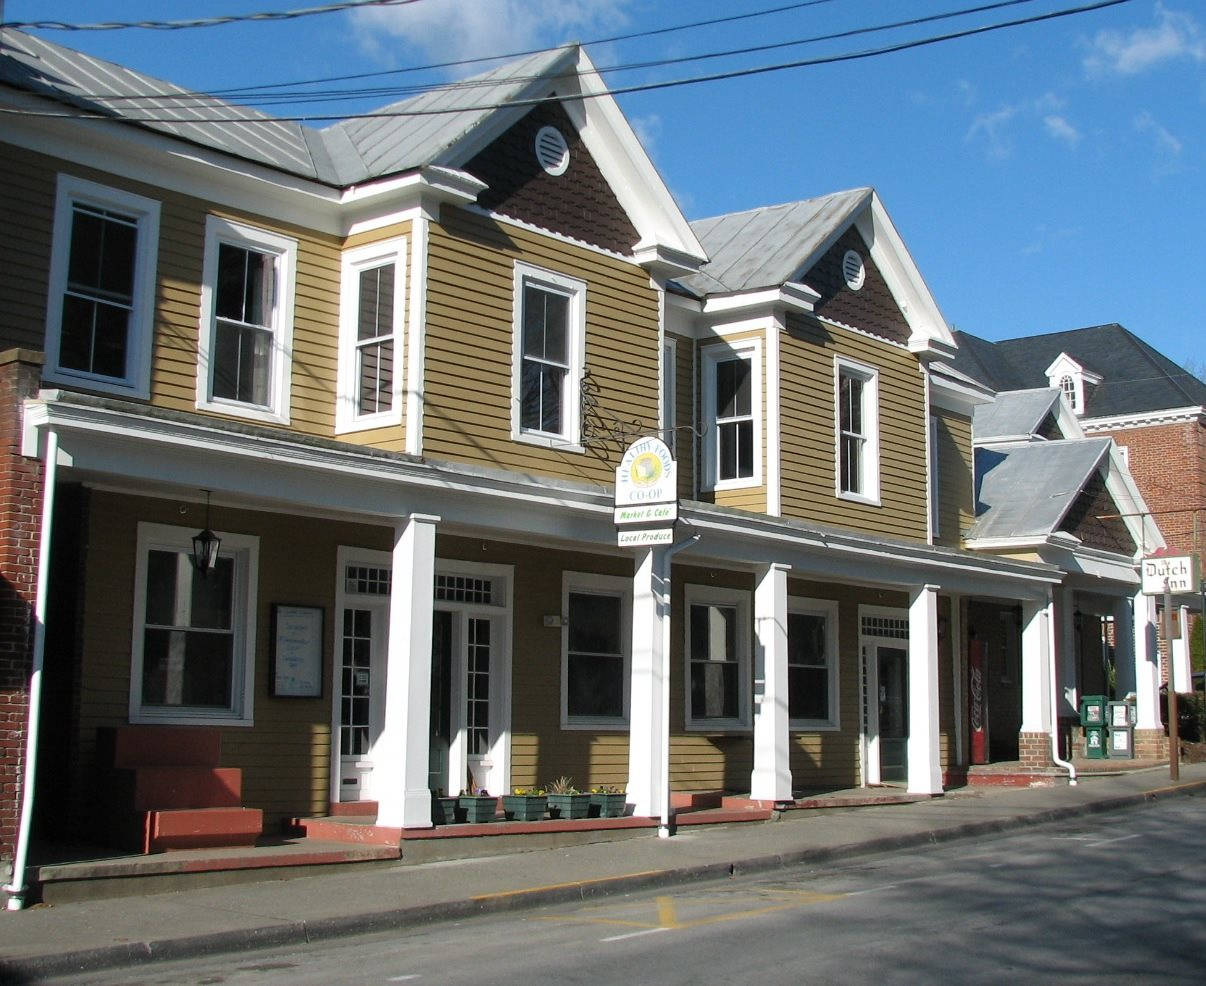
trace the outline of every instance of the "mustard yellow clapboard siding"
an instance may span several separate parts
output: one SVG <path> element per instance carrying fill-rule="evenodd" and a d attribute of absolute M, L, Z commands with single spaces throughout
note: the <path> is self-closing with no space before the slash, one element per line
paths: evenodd
<path fill-rule="evenodd" d="M 748 340 L 761 341 L 759 371 L 761 383 L 760 393 L 754 396 L 760 406 L 762 438 L 761 446 L 757 453 L 761 459 L 761 469 L 762 483 L 756 486 L 701 492 L 699 499 L 719 505 L 764 514 L 767 509 L 767 452 L 770 437 L 767 416 L 767 396 L 771 383 L 767 373 L 765 332 L 761 330 L 752 330 L 726 335 L 723 341 L 700 343 L 698 364 L 701 377 L 697 384 L 699 421 L 703 422 L 705 411 L 703 405 L 704 395 L 707 388 L 702 376 L 706 371 L 705 355 L 714 347 L 724 348 Z M 705 426 L 702 441 L 715 440 L 714 432 L 709 435 Z M 701 454 L 699 467 L 704 468 L 707 457 Z M 701 477 L 701 487 L 707 483 L 707 477 Z"/>
<path fill-rule="evenodd" d="M 940 410 L 936 413 L 937 421 L 938 468 L 936 478 L 939 504 L 937 541 L 941 544 L 956 547 L 961 545 L 963 535 L 974 520 L 974 463 L 971 420 L 964 416 Z"/>

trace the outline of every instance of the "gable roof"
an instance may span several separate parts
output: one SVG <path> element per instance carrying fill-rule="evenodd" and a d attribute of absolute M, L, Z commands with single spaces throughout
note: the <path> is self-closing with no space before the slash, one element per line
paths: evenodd
<path fill-rule="evenodd" d="M 1001 391 L 1049 386 L 1045 370 L 1064 352 L 1086 369 L 1102 377 L 1100 384 L 1088 389 L 1084 418 L 1105 417 L 1177 408 L 1206 406 L 1206 384 L 1117 323 L 1112 323 L 1067 331 L 1009 339 L 994 343 L 964 332 L 955 332 L 959 347 L 954 366 Z"/>
<path fill-rule="evenodd" d="M 1060 390 L 1049 388 L 1014 391 L 997 394 L 996 401 L 976 407 L 973 416 L 973 434 L 976 442 L 987 442 L 1024 439 L 1037 434 L 1046 418 L 1057 405 L 1061 397 Z"/>

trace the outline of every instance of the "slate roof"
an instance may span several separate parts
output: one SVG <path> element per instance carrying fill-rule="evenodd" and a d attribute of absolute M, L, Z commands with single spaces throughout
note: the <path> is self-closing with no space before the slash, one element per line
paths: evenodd
<path fill-rule="evenodd" d="M 1088 389 L 1084 418 L 1106 417 L 1194 406 L 1206 406 L 1206 384 L 1117 323 L 1053 333 L 1021 337 L 993 343 L 965 332 L 955 332 L 960 351 L 953 361 L 956 368 L 981 380 L 998 391 L 1048 387 L 1045 370 L 1063 352 L 1086 369 L 1102 377 L 1101 383 Z"/>
<path fill-rule="evenodd" d="M 999 439 L 1013 439 L 1038 434 L 1042 424 L 1061 396 L 1059 389 L 1044 388 L 1000 393 L 994 402 L 977 406 L 973 413 L 973 433 L 977 442 Z"/>
<path fill-rule="evenodd" d="M 975 449 L 976 499 L 976 519 L 967 534 L 967 539 L 1026 538 L 1045 537 L 1057 531 L 1064 517 L 1108 451 L 1111 441 L 1108 437 L 1031 443 Z"/>
<path fill-rule="evenodd" d="M 811 266 L 847 228 L 851 220 L 871 199 L 872 188 L 859 188 L 800 201 L 765 207 L 695 221 L 690 224 L 710 260 L 700 272 L 677 280 L 678 285 L 697 297 L 715 293 L 735 292 L 780 286 Z"/>
<path fill-rule="evenodd" d="M 5 29 L 0 47 L 0 83 L 107 118 L 135 125 L 312 180 L 341 187 L 435 163 L 487 117 L 498 104 L 547 95 L 559 76 L 574 72 L 578 46 L 573 44 L 519 59 L 457 84 L 456 88 L 435 89 L 383 108 L 366 118 L 343 121 L 322 130 L 276 119 L 255 109 L 196 92 L 16 30 Z M 480 107 L 450 113 L 457 106 Z"/>

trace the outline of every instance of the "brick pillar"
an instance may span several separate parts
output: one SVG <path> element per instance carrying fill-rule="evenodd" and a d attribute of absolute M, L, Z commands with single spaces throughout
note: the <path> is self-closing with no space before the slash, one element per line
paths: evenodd
<path fill-rule="evenodd" d="M 1023 769 L 1049 768 L 1054 764 L 1051 755 L 1051 738 L 1049 734 L 1040 732 L 1020 732 L 1018 737 L 1019 759 Z"/>
<path fill-rule="evenodd" d="M 40 384 L 42 355 L 18 349 L 0 353 L 0 859 L 12 860 L 20 817 L 28 714 L 28 700 L 33 648 L 33 625 L 40 530 L 43 471 L 41 460 L 25 458 L 21 453 L 22 400 L 37 393 Z"/>

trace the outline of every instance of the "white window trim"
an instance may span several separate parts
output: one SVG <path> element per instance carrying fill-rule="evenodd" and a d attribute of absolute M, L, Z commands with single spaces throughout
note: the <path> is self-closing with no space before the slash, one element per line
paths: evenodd
<path fill-rule="evenodd" d="M 879 372 L 875 367 L 835 355 L 833 388 L 834 406 L 835 495 L 840 499 L 877 506 L 881 504 L 880 493 L 880 458 L 879 397 L 878 392 Z M 863 448 L 862 472 L 864 489 L 859 493 L 842 491 L 841 460 L 841 447 L 840 382 L 843 374 L 859 378 L 863 383 L 863 422 L 866 439 Z"/>
<path fill-rule="evenodd" d="M 752 662 L 751 596 L 750 591 L 692 584 L 686 584 L 684 588 L 683 650 L 684 672 L 684 719 L 686 732 L 719 733 L 748 732 L 752 729 L 751 685 Z M 738 716 L 734 718 L 717 718 L 693 719 L 691 712 L 691 606 L 696 603 L 733 606 L 737 611 L 736 645 L 738 649 Z"/>
<path fill-rule="evenodd" d="M 838 638 L 839 628 L 839 605 L 837 601 L 805 597 L 788 597 L 788 614 L 796 613 L 823 616 L 826 621 L 826 648 L 829 718 L 824 720 L 808 719 L 790 719 L 790 727 L 792 731 L 811 732 L 840 731 L 839 684 L 840 670 Z"/>
<path fill-rule="evenodd" d="M 561 728 L 566 730 L 615 731 L 628 731 L 630 722 L 631 640 L 632 579 L 591 573 L 564 572 L 562 577 L 561 688 Z M 621 620 L 620 635 L 623 683 L 622 717 L 618 718 L 582 716 L 570 716 L 568 712 L 569 610 L 569 597 L 572 592 L 619 597 L 621 604 Z"/>
<path fill-rule="evenodd" d="M 585 367 L 586 310 L 586 282 L 516 260 L 513 278 L 513 299 L 511 437 L 515 440 L 565 451 L 581 452 L 585 449 L 581 443 L 581 384 Z M 568 324 L 567 357 L 569 366 L 563 413 L 564 432 L 559 434 L 522 429 L 523 289 L 527 283 L 568 295 L 570 300 L 567 320 Z"/>
<path fill-rule="evenodd" d="M 762 340 L 753 338 L 705 347 L 702 352 L 703 411 L 705 427 L 703 438 L 703 491 L 711 491 L 754 488 L 763 484 L 763 445 Z M 736 358 L 751 360 L 751 414 L 753 425 L 753 476 L 721 481 L 717 477 L 719 465 L 717 444 L 718 439 L 715 373 L 718 364 Z"/>
<path fill-rule="evenodd" d="M 148 551 L 155 548 L 191 553 L 195 529 L 141 522 L 138 526 L 133 610 L 131 676 L 129 692 L 129 719 L 132 724 L 218 725 L 249 727 L 254 725 L 253 714 L 257 605 L 259 537 L 221 532 L 220 557 L 234 557 L 233 619 L 235 624 L 235 650 L 232 668 L 233 707 L 228 711 L 193 708 L 166 709 L 144 708 L 141 702 Z"/>
<path fill-rule="evenodd" d="M 91 390 L 144 399 L 150 397 L 150 372 L 153 335 L 160 210 L 159 201 L 64 174 L 58 174 L 46 315 L 46 362 L 43 375 L 47 381 L 83 387 Z M 67 284 L 73 211 L 77 202 L 132 215 L 137 221 L 137 241 L 135 253 L 134 288 L 127 343 L 126 377 L 118 379 L 59 366 L 63 299 Z"/>
<path fill-rule="evenodd" d="M 196 409 L 280 424 L 289 424 L 295 286 L 298 245 L 296 239 L 212 216 L 207 216 L 201 290 L 199 346 Z M 273 348 L 268 407 L 260 407 L 228 399 L 212 397 L 212 361 L 213 339 L 216 327 L 215 303 L 218 251 L 220 242 L 277 255 L 278 261 L 276 294 L 273 316 Z"/>
<path fill-rule="evenodd" d="M 339 361 L 337 381 L 336 433 L 345 433 L 398 424 L 402 421 L 403 382 L 405 378 L 404 356 L 406 344 L 406 239 L 402 236 L 345 252 L 342 258 Z M 395 267 L 395 289 L 393 327 L 394 364 L 391 407 L 390 411 L 357 414 L 357 383 L 356 364 L 359 299 L 359 278 L 362 271 L 391 264 Z"/>

